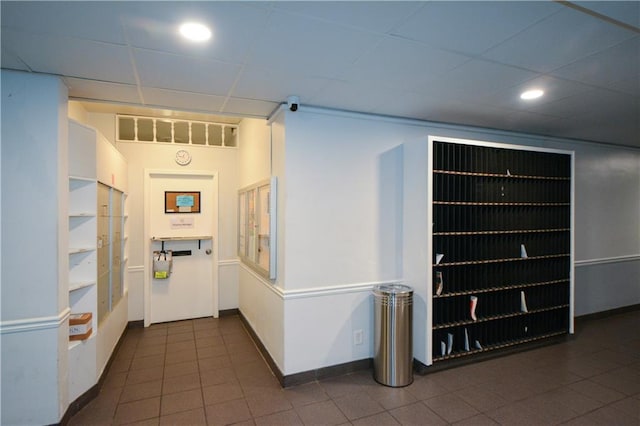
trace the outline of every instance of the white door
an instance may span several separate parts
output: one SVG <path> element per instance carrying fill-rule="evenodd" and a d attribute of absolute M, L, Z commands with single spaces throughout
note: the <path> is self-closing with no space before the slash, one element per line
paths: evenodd
<path fill-rule="evenodd" d="M 211 316 L 218 317 L 217 298 L 217 254 L 215 249 L 217 238 L 217 184 L 213 173 L 199 174 L 195 173 L 149 172 L 146 179 L 145 194 L 147 198 L 145 206 L 147 253 L 147 301 L 145 305 L 145 325 L 155 323 Z M 171 275 L 165 279 L 156 279 L 153 270 L 153 253 L 160 250 L 172 250 L 174 254 Z M 184 206 L 177 208 L 170 203 L 176 203 L 176 195 Z M 158 239 L 168 240 L 163 242 Z"/>

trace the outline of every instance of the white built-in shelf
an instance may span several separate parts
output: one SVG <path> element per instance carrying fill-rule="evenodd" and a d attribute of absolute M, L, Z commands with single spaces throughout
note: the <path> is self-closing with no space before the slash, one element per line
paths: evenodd
<path fill-rule="evenodd" d="M 92 183 L 97 181 L 96 178 L 92 178 L 77 176 L 69 176 L 69 180 L 78 181 L 83 182 Z"/>
<path fill-rule="evenodd" d="M 83 247 L 79 248 L 69 248 L 69 254 L 71 255 L 85 253 L 86 253 L 97 250 L 94 248 L 96 247 Z"/>
<path fill-rule="evenodd" d="M 71 350 L 75 348 L 76 347 L 80 346 L 83 342 L 82 340 L 76 340 L 72 341 L 69 341 L 68 345 L 68 349 Z"/>
<path fill-rule="evenodd" d="M 89 281 L 79 282 L 75 282 L 69 283 L 69 292 L 73 291 L 78 290 L 85 288 L 90 287 L 96 284 L 96 280 L 91 280 Z"/>
<path fill-rule="evenodd" d="M 200 240 L 211 240 L 212 236 L 208 235 L 210 236 L 195 236 L 173 237 L 152 237 L 151 240 L 154 241 L 179 241 Z"/>
<path fill-rule="evenodd" d="M 84 344 L 88 343 L 94 339 L 96 335 L 96 330 L 92 328 L 92 332 L 91 334 L 87 339 L 83 340 L 69 340 L 68 345 L 68 349 L 70 350 L 74 350 L 72 349 L 77 348 Z"/>
<path fill-rule="evenodd" d="M 87 218 L 96 217 L 96 214 L 93 212 L 80 212 L 76 213 L 69 213 L 69 217 L 72 218 Z"/>

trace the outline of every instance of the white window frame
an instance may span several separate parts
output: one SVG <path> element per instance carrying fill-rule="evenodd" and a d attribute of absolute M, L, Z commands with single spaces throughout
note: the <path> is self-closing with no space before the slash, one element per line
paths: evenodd
<path fill-rule="evenodd" d="M 237 149 L 239 144 L 239 125 L 235 124 L 192 120 L 163 118 L 122 114 L 116 114 L 116 133 L 115 138 L 117 142 L 132 143 L 171 144 L 182 146 L 188 145 L 204 147 L 216 148 Z M 138 119 L 152 120 L 153 126 L 153 140 L 150 141 L 138 139 Z M 120 139 L 120 118 L 128 118 L 133 120 L 134 126 L 134 139 Z M 171 124 L 171 141 L 157 141 L 157 121 L 163 122 L 167 122 Z M 175 142 L 175 123 L 183 123 L 188 123 L 188 129 L 189 139 L 188 143 Z M 192 124 L 203 124 L 205 128 L 205 144 L 194 144 L 192 141 Z M 209 145 L 209 125 L 214 125 L 222 127 L 221 139 L 222 145 Z M 225 135 L 227 127 L 231 129 L 231 133 L 235 133 L 235 145 L 225 145 Z"/>

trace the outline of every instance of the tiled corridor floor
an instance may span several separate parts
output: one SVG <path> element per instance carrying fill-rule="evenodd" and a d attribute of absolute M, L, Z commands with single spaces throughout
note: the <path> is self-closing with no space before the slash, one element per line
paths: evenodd
<path fill-rule="evenodd" d="M 375 383 L 369 370 L 286 389 L 281 388 L 250 339 L 238 317 L 200 319 L 152 326 L 146 329 L 129 329 L 116 355 L 99 396 L 71 419 L 70 425 L 220 425 L 231 424 L 254 425 L 436 425 L 455 424 L 478 425 L 640 425 L 640 310 L 603 319 L 583 321 L 577 324 L 575 338 L 563 343 L 422 376 L 416 376 L 413 384 L 404 388 L 388 388 Z"/>

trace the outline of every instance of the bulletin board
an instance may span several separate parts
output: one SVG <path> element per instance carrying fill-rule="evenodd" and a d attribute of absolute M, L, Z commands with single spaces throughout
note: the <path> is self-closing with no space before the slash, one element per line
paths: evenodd
<path fill-rule="evenodd" d="M 200 192 L 180 191 L 165 191 L 165 213 L 201 213 Z"/>

